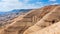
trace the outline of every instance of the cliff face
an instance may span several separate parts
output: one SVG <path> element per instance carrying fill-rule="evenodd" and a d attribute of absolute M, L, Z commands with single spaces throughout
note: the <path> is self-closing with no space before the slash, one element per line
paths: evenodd
<path fill-rule="evenodd" d="M 35 32 L 46 27 L 51 25 L 52 24 L 56 23 L 56 22 L 60 21 L 60 19 L 58 18 L 60 15 L 60 13 L 58 9 L 60 8 L 58 5 L 54 5 L 52 6 L 46 6 L 39 9 L 32 10 L 25 14 L 26 15 L 21 15 L 11 20 L 13 22 L 11 23 L 6 25 L 6 26 L 1 29 L 0 30 L 0 34 L 29 34 L 33 32 Z"/>

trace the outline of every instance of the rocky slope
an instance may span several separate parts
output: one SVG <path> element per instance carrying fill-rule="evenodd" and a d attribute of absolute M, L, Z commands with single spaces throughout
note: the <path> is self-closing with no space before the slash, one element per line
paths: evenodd
<path fill-rule="evenodd" d="M 27 13 L 24 15 L 19 15 L 19 16 L 15 18 L 10 21 L 11 23 L 6 25 L 3 27 L 2 28 L 1 30 L 0 28 L 0 34 L 36 34 L 33 32 L 35 32 L 38 34 L 37 31 L 38 33 L 38 30 L 44 29 L 44 28 L 48 27 L 53 24 L 60 21 L 60 17 L 59 19 L 60 15 L 60 11 L 59 10 L 60 6 L 58 5 L 49 5 L 51 6 L 46 6 L 41 8 L 32 10 Z M 41 33 L 39 33 L 39 34 L 40 34 Z"/>
<path fill-rule="evenodd" d="M 16 18 L 21 15 L 24 15 L 31 10 L 33 9 L 20 9 L 22 10 L 18 9 L 20 10 L 16 9 L 8 12 L 0 12 L 0 27 L 10 23 L 12 22 L 10 21 Z"/>
<path fill-rule="evenodd" d="M 32 33 L 28 33 L 31 34 L 60 34 L 60 21 L 50 26 L 45 28 Z"/>
<path fill-rule="evenodd" d="M 40 30 L 53 24 L 60 21 L 60 10 L 59 12 L 60 8 L 59 10 L 60 6 L 56 6 L 58 7 L 55 7 L 52 11 L 47 14 L 39 21 L 33 26 L 28 29 L 23 33 L 26 34 L 27 34 Z"/>

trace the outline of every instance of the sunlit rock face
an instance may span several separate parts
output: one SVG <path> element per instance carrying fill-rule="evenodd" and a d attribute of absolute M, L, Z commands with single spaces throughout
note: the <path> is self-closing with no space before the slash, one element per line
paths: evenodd
<path fill-rule="evenodd" d="M 30 33 L 28 34 L 60 34 L 60 21 L 50 26 L 40 30 Z"/>
<path fill-rule="evenodd" d="M 14 21 L 10 21 L 16 18 L 21 15 L 23 15 L 33 9 L 13 9 L 15 10 L 4 12 L 0 12 L 0 26 L 4 26 L 4 25 L 12 23 Z"/>
<path fill-rule="evenodd" d="M 60 6 L 55 7 L 52 11 L 51 11 L 47 14 L 39 21 L 33 26 L 27 29 L 24 33 L 25 34 L 27 34 L 38 31 L 45 28 L 46 27 L 50 26 L 51 25 L 60 21 L 60 10 L 59 12 L 60 8 L 59 10 Z"/>
<path fill-rule="evenodd" d="M 10 20 L 10 23 L 5 25 L 4 27 L 2 27 L 2 29 L 0 29 L 0 34 L 32 34 L 33 32 L 37 32 L 37 31 L 45 28 L 50 26 L 53 25 L 55 23 L 59 22 L 60 21 L 59 16 L 60 16 L 60 12 L 59 11 L 60 6 L 59 5 L 50 5 L 50 6 L 46 6 L 38 9 L 34 9 L 29 11 L 29 12 L 26 12 L 27 13 L 23 12 L 23 13 L 20 13 L 18 12 L 19 13 L 18 16 Z M 23 14 L 23 15 L 20 15 L 20 14 Z M 24 11 L 25 11 L 25 10 Z M 13 14 L 13 13 L 12 13 Z M 25 13 L 25 14 L 24 14 Z M 15 16 L 15 15 L 14 16 Z M 8 22 L 7 23 L 8 23 Z"/>

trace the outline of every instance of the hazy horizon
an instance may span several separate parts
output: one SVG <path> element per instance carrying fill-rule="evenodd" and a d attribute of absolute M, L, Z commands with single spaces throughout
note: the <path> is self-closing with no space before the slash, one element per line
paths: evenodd
<path fill-rule="evenodd" d="M 60 0 L 0 0 L 0 11 L 4 11 L 2 12 L 6 11 L 10 11 L 14 9 L 34 9 L 42 7 L 47 5 L 51 5 L 60 4 Z"/>

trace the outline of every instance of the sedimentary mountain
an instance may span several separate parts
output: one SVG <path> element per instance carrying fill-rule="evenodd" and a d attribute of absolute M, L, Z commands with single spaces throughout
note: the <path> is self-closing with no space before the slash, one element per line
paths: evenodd
<path fill-rule="evenodd" d="M 60 6 L 58 6 L 56 7 L 51 11 L 47 14 L 39 21 L 33 26 L 26 30 L 24 34 L 27 34 L 38 31 L 45 28 L 46 27 L 47 27 L 51 25 L 60 21 L 60 10 L 59 12 L 60 8 L 59 10 Z M 37 34 L 37 33 L 36 32 L 36 34 Z M 40 33 L 39 32 L 39 34 L 40 34 Z"/>
<path fill-rule="evenodd" d="M 7 12 L 0 12 L 0 26 L 6 25 L 7 24 L 12 23 L 11 20 L 16 18 L 21 15 L 24 15 L 31 10 L 33 9 L 15 9 Z"/>
<path fill-rule="evenodd" d="M 19 15 L 19 16 L 9 21 L 12 22 L 10 24 L 6 24 L 5 26 L 0 29 L 0 34 L 36 34 L 33 32 L 36 32 L 38 34 L 38 29 L 39 31 L 54 24 L 60 21 L 60 17 L 59 19 L 60 15 L 60 11 L 59 10 L 60 6 L 58 5 L 49 5 L 51 6 L 46 6 L 38 9 L 34 9 L 30 11 L 23 15 Z M 53 25 L 53 27 L 54 27 L 54 26 Z M 40 33 L 39 32 L 39 34 L 40 34 Z"/>
<path fill-rule="evenodd" d="M 32 33 L 29 34 L 60 34 L 60 21 L 50 26 L 45 28 Z"/>

